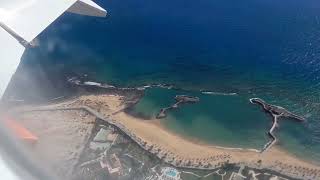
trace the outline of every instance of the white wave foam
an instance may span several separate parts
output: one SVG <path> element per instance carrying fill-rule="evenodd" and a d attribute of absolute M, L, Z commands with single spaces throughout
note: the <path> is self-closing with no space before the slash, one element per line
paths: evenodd
<path fill-rule="evenodd" d="M 235 96 L 239 94 L 235 93 L 225 93 L 219 92 L 205 91 L 200 92 L 203 94 L 212 95 L 228 96 Z"/>
<path fill-rule="evenodd" d="M 90 81 L 85 82 L 83 83 L 84 85 L 95 86 L 100 86 L 103 84 L 99 83 Z"/>

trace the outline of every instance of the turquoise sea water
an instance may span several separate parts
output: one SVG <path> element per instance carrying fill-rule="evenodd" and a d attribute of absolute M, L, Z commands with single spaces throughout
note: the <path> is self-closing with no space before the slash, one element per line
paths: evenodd
<path fill-rule="evenodd" d="M 186 94 L 199 97 L 201 101 L 198 103 L 181 105 L 179 109 L 173 110 L 168 112 L 168 115 L 165 119 L 161 120 L 164 125 L 174 131 L 191 139 L 200 140 L 203 142 L 207 142 L 230 147 L 256 148 L 260 149 L 267 140 L 265 135 L 266 129 L 270 124 L 271 122 L 264 113 L 261 113 L 260 109 L 250 104 L 248 100 L 238 95 L 232 95 L 228 96 L 224 95 L 205 95 L 200 93 L 194 92 L 179 91 L 164 89 L 148 89 L 144 97 L 135 107 L 134 111 L 137 112 L 147 114 L 147 117 L 154 118 L 161 108 L 170 106 L 175 102 L 174 98 L 176 94 Z"/>
<path fill-rule="evenodd" d="M 280 138 L 280 145 L 290 151 L 302 157 L 307 156 L 315 160 L 320 160 L 320 124 L 319 120 L 320 110 L 320 58 L 320 3 L 316 0 L 290 0 L 278 1 L 256 0 L 245 1 L 209 0 L 196 1 L 190 0 L 174 0 L 150 1 L 140 0 L 106 1 L 98 0 L 108 10 L 109 16 L 104 19 L 65 14 L 37 38 L 40 46 L 27 51 L 12 86 L 15 90 L 14 95 L 19 98 L 57 97 L 66 93 L 64 83 L 69 76 L 86 74 L 94 81 L 100 81 L 119 86 L 134 86 L 152 83 L 169 83 L 186 90 L 148 89 L 145 96 L 134 110 L 146 116 L 154 116 L 159 109 L 173 103 L 173 97 L 177 94 L 187 94 L 201 97 L 200 103 L 192 105 L 184 105 L 179 110 L 170 112 L 168 117 L 162 121 L 165 126 L 176 133 L 192 138 L 221 145 L 260 148 L 267 139 L 265 132 L 271 122 L 268 116 L 261 111 L 258 106 L 251 105 L 247 99 L 254 97 L 262 98 L 269 103 L 282 106 L 293 112 L 307 117 L 308 121 L 304 123 L 286 121 L 280 122 L 280 129 L 277 133 Z M 204 90 L 222 93 L 237 93 L 237 96 L 204 95 L 198 92 Z M 30 89 L 25 92 L 25 86 Z"/>

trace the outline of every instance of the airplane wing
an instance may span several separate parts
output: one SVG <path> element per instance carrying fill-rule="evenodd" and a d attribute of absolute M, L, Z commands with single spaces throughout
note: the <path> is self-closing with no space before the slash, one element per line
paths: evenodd
<path fill-rule="evenodd" d="M 37 36 L 56 19 L 66 11 L 84 15 L 94 16 L 98 16 L 102 17 L 106 16 L 106 11 L 91 0 L 1 0 L 0 3 L 0 99 L 1 99 L 12 76 L 15 72 L 19 64 L 25 48 L 29 46 L 33 39 Z"/>
<path fill-rule="evenodd" d="M 96 16 L 102 17 L 106 16 L 106 11 L 90 0 L 0 0 L 0 102 L 9 83 L 19 64 L 25 49 L 29 47 L 33 39 L 35 38 L 56 19 L 66 11 L 83 15 Z M 18 177 L 17 173 L 10 168 L 3 158 L 2 152 L 0 155 L 0 172 L 2 172 L 2 177 L 9 180 L 18 180 L 23 178 Z"/>
<path fill-rule="evenodd" d="M 68 10 L 68 12 L 76 13 L 76 14 L 92 16 L 101 17 L 105 17 L 106 15 L 106 11 L 95 3 L 93 1 L 89 0 L 79 0 L 71 6 Z"/>
<path fill-rule="evenodd" d="M 21 56 L 22 56 L 25 49 L 16 39 L 4 30 L 4 29 L 0 28 L 0 41 L 1 39 L 0 46 L 0 70 L 0 96 L 1 98 L 7 86 L 8 85 L 12 75 L 13 75 L 19 64 Z"/>

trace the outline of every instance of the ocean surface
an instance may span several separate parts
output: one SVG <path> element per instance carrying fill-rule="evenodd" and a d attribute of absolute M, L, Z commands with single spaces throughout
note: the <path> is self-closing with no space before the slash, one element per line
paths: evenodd
<path fill-rule="evenodd" d="M 257 106 L 249 103 L 249 98 L 258 97 L 269 103 L 281 106 L 307 118 L 307 122 L 301 123 L 288 120 L 281 121 L 276 134 L 279 138 L 279 145 L 298 156 L 320 161 L 320 13 L 320 2 L 316 0 L 285 0 L 281 1 L 259 0 L 238 1 L 222 0 L 165 0 L 157 1 L 135 0 L 100 0 L 96 2 L 107 9 L 109 14 L 107 18 L 86 17 L 70 14 L 65 14 L 50 26 L 36 41 L 40 45 L 27 51 L 11 86 L 15 91 L 10 95 L 21 99 L 43 97 L 55 97 L 63 95 L 66 91 L 63 85 L 67 78 L 76 75 L 86 75 L 95 81 L 126 87 L 140 86 L 152 83 L 169 83 L 184 90 L 156 88 L 147 89 L 145 96 L 135 108 L 135 112 L 152 118 L 162 108 L 174 102 L 173 97 L 178 94 L 194 95 L 200 98 L 200 103 L 189 105 L 182 105 L 179 110 L 171 111 L 162 122 L 170 130 L 186 137 L 204 142 L 233 147 L 261 148 L 268 140 L 266 132 L 271 125 L 271 118 Z M 199 91 L 211 91 L 215 94 L 203 94 Z"/>

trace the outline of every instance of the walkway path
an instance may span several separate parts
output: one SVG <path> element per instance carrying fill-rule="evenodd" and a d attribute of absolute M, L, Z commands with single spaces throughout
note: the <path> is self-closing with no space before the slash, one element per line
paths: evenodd
<path fill-rule="evenodd" d="M 268 143 L 267 142 L 261 151 L 261 153 L 266 151 L 270 149 L 277 141 L 277 139 L 273 132 L 278 125 L 278 122 L 279 118 L 284 117 L 294 119 L 299 121 L 300 122 L 305 121 L 305 118 L 297 115 L 289 111 L 282 107 L 269 104 L 259 98 L 253 98 L 249 101 L 253 104 L 257 104 L 262 106 L 264 110 L 272 115 L 273 119 L 273 124 L 269 131 L 268 130 L 268 134 L 271 139 Z"/>

